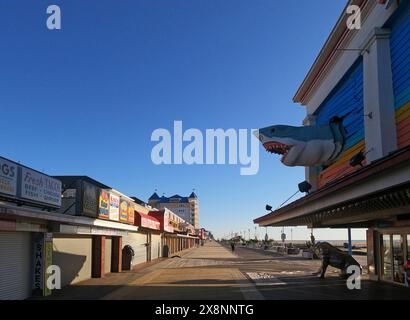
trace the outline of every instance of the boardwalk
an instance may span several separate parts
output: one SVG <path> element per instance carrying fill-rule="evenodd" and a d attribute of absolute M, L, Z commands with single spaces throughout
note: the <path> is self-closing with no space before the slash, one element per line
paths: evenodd
<path fill-rule="evenodd" d="M 91 279 L 75 285 L 64 288 L 60 291 L 53 294 L 52 299 L 158 299 L 162 300 L 175 299 L 193 299 L 197 300 L 218 299 L 232 300 L 297 299 L 410 299 L 410 290 L 401 287 L 362 280 L 362 290 L 351 291 L 347 289 L 345 281 L 339 278 L 336 269 L 329 268 L 326 279 L 322 280 L 311 274 L 320 266 L 320 261 L 315 261 L 289 257 L 259 250 L 238 247 L 233 254 L 229 249 L 215 242 L 210 242 L 201 247 L 192 249 L 186 252 L 180 257 L 169 258 L 146 267 L 119 274 L 110 274 L 102 279 Z"/>

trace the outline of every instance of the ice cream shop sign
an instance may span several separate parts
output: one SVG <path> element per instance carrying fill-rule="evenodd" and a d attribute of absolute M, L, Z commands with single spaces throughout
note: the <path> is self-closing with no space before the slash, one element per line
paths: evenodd
<path fill-rule="evenodd" d="M 58 180 L 39 172 L 26 167 L 4 158 L 0 157 L 0 197 L 14 202 L 30 204 L 47 207 L 56 208 L 61 207 L 61 197 L 62 183 Z"/>

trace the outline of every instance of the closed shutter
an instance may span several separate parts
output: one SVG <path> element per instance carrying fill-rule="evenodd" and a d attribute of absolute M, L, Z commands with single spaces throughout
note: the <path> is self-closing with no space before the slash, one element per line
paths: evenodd
<path fill-rule="evenodd" d="M 92 238 L 89 236 L 78 236 L 58 235 L 54 235 L 53 244 L 53 264 L 59 266 L 61 270 L 61 282 L 62 286 L 79 282 L 91 278 L 92 272 Z"/>
<path fill-rule="evenodd" d="M 112 246 L 112 242 L 111 238 L 106 238 L 105 243 L 105 253 L 104 268 L 105 273 L 110 273 L 111 271 L 111 260 Z"/>
<path fill-rule="evenodd" d="M 31 258 L 32 254 L 30 233 L 26 232 L 0 232 L 0 300 L 11 299 L 15 300 L 28 298 L 31 294 Z"/>
<path fill-rule="evenodd" d="M 161 235 L 153 234 L 152 233 L 151 240 L 151 260 L 153 260 L 159 258 L 161 255 Z"/>
<path fill-rule="evenodd" d="M 123 236 L 122 244 L 124 248 L 125 245 L 130 245 L 133 249 L 135 254 L 132 263 L 133 266 L 147 261 L 147 249 L 146 245 L 147 241 L 147 235 L 144 233 L 135 232 L 131 233 L 130 231 L 127 236 Z"/>

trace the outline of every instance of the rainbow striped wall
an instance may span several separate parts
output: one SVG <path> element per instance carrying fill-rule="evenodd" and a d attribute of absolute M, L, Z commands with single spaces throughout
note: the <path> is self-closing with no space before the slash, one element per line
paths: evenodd
<path fill-rule="evenodd" d="M 352 156 L 364 148 L 364 122 L 363 111 L 364 107 L 363 98 L 363 62 L 361 57 L 360 57 L 326 99 L 314 114 L 317 116 L 316 124 L 325 124 L 329 123 L 330 119 L 335 116 L 344 117 L 343 123 L 347 133 L 346 143 L 343 151 L 338 160 L 325 169 L 318 167 L 318 186 L 319 188 L 329 182 L 352 172 L 354 169 L 349 166 L 349 161 Z"/>
<path fill-rule="evenodd" d="M 410 1 L 402 3 L 402 7 L 397 10 L 397 14 L 394 15 L 388 25 L 392 30 L 390 41 L 391 55 L 392 65 L 393 85 L 395 100 L 397 137 L 398 147 L 401 148 L 410 145 Z"/>

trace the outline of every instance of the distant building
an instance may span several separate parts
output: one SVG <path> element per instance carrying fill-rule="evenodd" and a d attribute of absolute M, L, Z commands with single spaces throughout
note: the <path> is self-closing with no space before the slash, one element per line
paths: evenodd
<path fill-rule="evenodd" d="M 195 229 L 199 229 L 199 201 L 197 196 L 193 191 L 189 197 L 182 197 L 179 195 L 175 195 L 171 197 L 164 197 L 166 196 L 159 197 L 156 192 L 149 198 L 148 203 L 149 205 L 160 210 L 167 208 L 171 210 L 176 214 L 186 221 L 193 225 Z"/>

